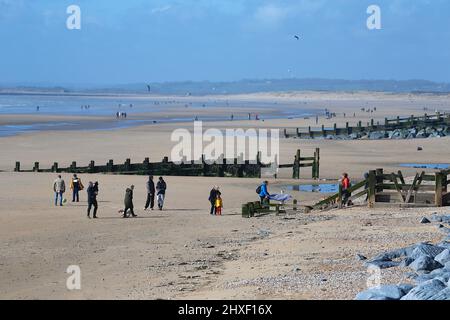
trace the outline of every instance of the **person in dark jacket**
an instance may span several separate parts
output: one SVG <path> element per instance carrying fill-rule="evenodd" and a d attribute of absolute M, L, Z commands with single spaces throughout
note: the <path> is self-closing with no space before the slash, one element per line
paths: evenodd
<path fill-rule="evenodd" d="M 97 213 L 98 205 L 97 201 L 98 189 L 98 182 L 94 182 L 96 183 L 94 184 L 91 182 L 89 182 L 89 185 L 87 189 L 88 207 L 87 212 L 87 217 L 90 218 L 90 212 L 92 207 L 94 207 L 93 214 L 93 218 L 97 220 Z"/>
<path fill-rule="evenodd" d="M 218 186 L 214 186 L 210 193 L 208 200 L 209 200 L 211 205 L 210 214 L 212 215 L 216 214 L 215 206 L 216 198 L 217 200 L 217 195 L 221 196 L 221 193 Z"/>
<path fill-rule="evenodd" d="M 159 177 L 159 180 L 156 187 L 157 195 L 158 206 L 159 210 L 162 210 L 163 208 L 167 186 L 166 182 L 164 181 L 163 177 Z"/>
<path fill-rule="evenodd" d="M 144 210 L 146 210 L 150 207 L 152 211 L 154 208 L 155 189 L 155 185 L 153 180 L 153 176 L 149 176 L 149 178 L 146 184 L 147 192 L 147 198 Z"/>
<path fill-rule="evenodd" d="M 133 217 L 137 217 L 138 216 L 134 213 L 133 196 L 134 185 L 133 185 L 126 189 L 126 190 L 124 202 L 125 208 L 123 214 L 123 218 L 127 218 L 128 217 L 127 212 L 128 214 L 128 210 L 130 210 L 130 212 Z"/>

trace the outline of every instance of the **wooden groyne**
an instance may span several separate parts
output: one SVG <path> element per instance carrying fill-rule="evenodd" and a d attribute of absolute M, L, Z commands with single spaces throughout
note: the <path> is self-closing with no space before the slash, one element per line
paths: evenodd
<path fill-rule="evenodd" d="M 438 172 L 428 173 L 424 171 L 415 174 L 412 183 L 406 183 L 402 172 L 385 174 L 383 169 L 378 169 L 369 171 L 368 178 L 350 187 L 347 191 L 351 193 L 349 200 L 353 201 L 364 196 L 369 207 L 383 204 L 404 206 L 435 207 L 450 206 L 450 194 L 447 187 L 450 183 L 450 170 L 442 170 Z M 313 206 L 313 209 L 325 209 L 331 207 L 343 207 L 343 191 L 340 184 L 339 192 L 319 202 Z"/>
<path fill-rule="evenodd" d="M 422 116 L 398 117 L 391 119 L 385 118 L 383 123 L 377 122 L 373 119 L 365 124 L 360 121 L 355 126 L 351 126 L 349 122 L 346 122 L 345 128 L 338 128 L 336 122 L 332 128 L 327 128 L 323 125 L 319 128 L 313 128 L 309 127 L 305 128 L 288 129 L 284 129 L 283 133 L 285 138 L 290 138 L 295 137 L 303 139 L 308 139 L 321 138 L 329 136 L 337 136 L 344 135 L 348 136 L 352 134 L 376 132 L 386 132 L 401 129 L 415 128 L 420 129 L 424 129 L 428 127 L 443 126 L 450 126 L 450 113 L 438 113 L 431 115 L 426 114 Z"/>
<path fill-rule="evenodd" d="M 124 163 L 116 164 L 112 159 L 103 165 L 98 165 L 92 159 L 87 166 L 78 166 L 77 162 L 73 161 L 69 167 L 60 167 L 58 162 L 54 162 L 51 168 L 42 169 L 39 162 L 35 162 L 33 168 L 28 170 L 23 170 L 19 161 L 16 162 L 14 172 L 43 172 L 93 174 L 97 173 L 114 174 L 144 175 L 175 176 L 201 176 L 224 177 L 236 177 L 261 178 L 261 169 L 266 168 L 292 168 L 292 176 L 295 180 L 300 178 L 300 168 L 310 167 L 311 169 L 313 178 L 319 178 L 320 166 L 320 151 L 317 147 L 312 157 L 301 157 L 301 150 L 297 150 L 293 163 L 279 165 L 275 163 L 266 164 L 261 162 L 261 153 L 259 152 L 254 161 L 244 160 L 242 153 L 239 158 L 229 159 L 225 159 L 223 155 L 214 161 L 207 161 L 204 155 L 197 161 L 183 161 L 180 163 L 171 162 L 168 157 L 164 157 L 161 162 L 150 162 L 150 158 L 145 158 L 143 162 L 139 163 L 132 163 L 130 158 L 126 159 Z M 276 178 L 276 171 L 273 176 Z"/>

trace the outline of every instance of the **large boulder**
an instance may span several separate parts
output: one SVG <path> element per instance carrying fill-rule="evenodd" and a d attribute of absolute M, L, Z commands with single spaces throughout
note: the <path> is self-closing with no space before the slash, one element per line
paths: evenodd
<path fill-rule="evenodd" d="M 446 288 L 446 284 L 439 280 L 433 279 L 420 284 L 411 290 L 404 296 L 400 300 L 428 300 Z"/>
<path fill-rule="evenodd" d="M 385 138 L 385 136 L 383 132 L 375 131 L 376 132 L 371 132 L 369 135 L 369 139 L 373 140 L 377 140 Z"/>
<path fill-rule="evenodd" d="M 393 285 L 384 285 L 377 287 L 371 288 L 358 294 L 355 299 L 358 300 L 399 300 L 412 289 L 408 286 L 402 286 L 404 287 Z"/>
<path fill-rule="evenodd" d="M 440 253 L 446 249 L 435 245 L 434 245 L 426 243 L 422 243 L 418 245 L 417 245 L 410 255 L 408 256 L 414 259 L 416 259 L 422 256 L 426 256 L 430 257 L 434 259 Z"/>
<path fill-rule="evenodd" d="M 444 267 L 440 264 L 440 263 L 436 261 L 431 257 L 426 255 L 422 255 L 416 259 L 408 266 L 411 268 L 416 271 L 430 272 L 436 269 Z"/>
<path fill-rule="evenodd" d="M 399 266 L 400 264 L 400 262 L 391 261 L 385 260 L 372 260 L 370 261 L 365 263 L 365 266 L 368 267 L 372 267 L 381 269 L 385 269 Z"/>
<path fill-rule="evenodd" d="M 434 258 L 435 260 L 436 261 L 443 265 L 450 261 L 450 251 L 449 249 L 445 249 Z"/>
<path fill-rule="evenodd" d="M 376 260 L 381 260 L 388 261 L 408 256 L 410 256 L 415 248 L 416 248 L 416 244 L 411 246 L 399 249 L 393 250 L 380 254 L 373 258 L 374 262 Z"/>
<path fill-rule="evenodd" d="M 435 294 L 428 299 L 430 300 L 450 300 L 450 287 L 448 287 L 444 289 Z"/>

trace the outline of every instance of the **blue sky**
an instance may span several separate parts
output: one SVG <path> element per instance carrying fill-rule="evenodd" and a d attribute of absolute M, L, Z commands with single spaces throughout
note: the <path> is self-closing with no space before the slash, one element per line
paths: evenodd
<path fill-rule="evenodd" d="M 99 0 L 0 0 L 0 83 L 91 84 L 105 84 L 196 80 L 227 81 L 248 78 L 268 78 L 311 77 L 353 79 L 424 79 L 450 83 L 450 0 L 197 0 L 129 0 L 125 1 Z M 71 3 L 81 7 L 81 30 L 67 30 L 66 25 L 66 9 Z M 372 4 L 381 6 L 382 30 L 367 30 L 367 7 Z M 293 38 L 297 34 L 301 36 L 300 42 Z"/>

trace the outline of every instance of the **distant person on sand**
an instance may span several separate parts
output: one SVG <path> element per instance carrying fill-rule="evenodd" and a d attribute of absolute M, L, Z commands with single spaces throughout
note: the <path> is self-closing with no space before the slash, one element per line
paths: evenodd
<path fill-rule="evenodd" d="M 163 177 L 159 177 L 159 180 L 156 187 L 157 194 L 157 198 L 158 206 L 159 210 L 162 210 L 163 208 L 167 186 L 166 182 L 164 181 Z"/>
<path fill-rule="evenodd" d="M 215 206 L 215 214 L 218 215 L 222 215 L 222 213 L 223 203 L 220 192 L 216 195 Z"/>
<path fill-rule="evenodd" d="M 56 178 L 53 185 L 53 189 L 55 193 L 55 206 L 57 206 L 58 200 L 58 196 L 60 199 L 60 206 L 63 206 L 63 195 L 65 191 L 65 183 L 60 174 L 58 176 L 57 180 Z"/>
<path fill-rule="evenodd" d="M 136 217 L 138 216 L 134 213 L 133 196 L 134 185 L 131 185 L 130 188 L 127 188 L 125 194 L 124 202 L 125 208 L 123 211 L 123 218 L 128 218 L 128 211 L 129 209 L 132 216 L 132 217 Z"/>
<path fill-rule="evenodd" d="M 97 213 L 98 205 L 97 201 L 98 189 L 98 182 L 94 182 L 96 183 L 89 182 L 89 185 L 87 189 L 88 207 L 87 212 L 87 216 L 90 220 L 90 212 L 92 207 L 94 207 L 93 214 L 93 218 L 97 220 Z"/>
<path fill-rule="evenodd" d="M 154 208 L 155 189 L 155 186 L 152 175 L 150 175 L 146 184 L 147 196 L 146 204 L 145 205 L 144 210 L 146 210 L 150 207 L 152 211 Z"/>
<path fill-rule="evenodd" d="M 221 193 L 218 186 L 214 186 L 212 190 L 211 188 L 210 194 L 208 200 L 209 200 L 211 205 L 210 214 L 212 215 L 216 214 L 216 209 L 215 202 L 216 204 L 217 195 L 221 196 Z"/>
<path fill-rule="evenodd" d="M 268 187 L 269 183 L 268 181 L 264 181 L 256 190 L 259 195 L 260 199 L 262 205 L 267 204 L 269 204 L 270 195 L 268 191 Z"/>
<path fill-rule="evenodd" d="M 342 205 L 346 206 L 346 205 L 350 204 L 349 201 L 351 194 L 348 189 L 349 189 L 351 185 L 350 180 L 347 173 L 343 173 L 341 182 L 343 199 L 342 200 Z"/>
<path fill-rule="evenodd" d="M 79 191 L 83 190 L 84 188 L 84 187 L 80 178 L 77 177 L 77 174 L 74 174 L 72 179 L 70 187 L 73 192 L 72 202 L 79 202 Z"/>

